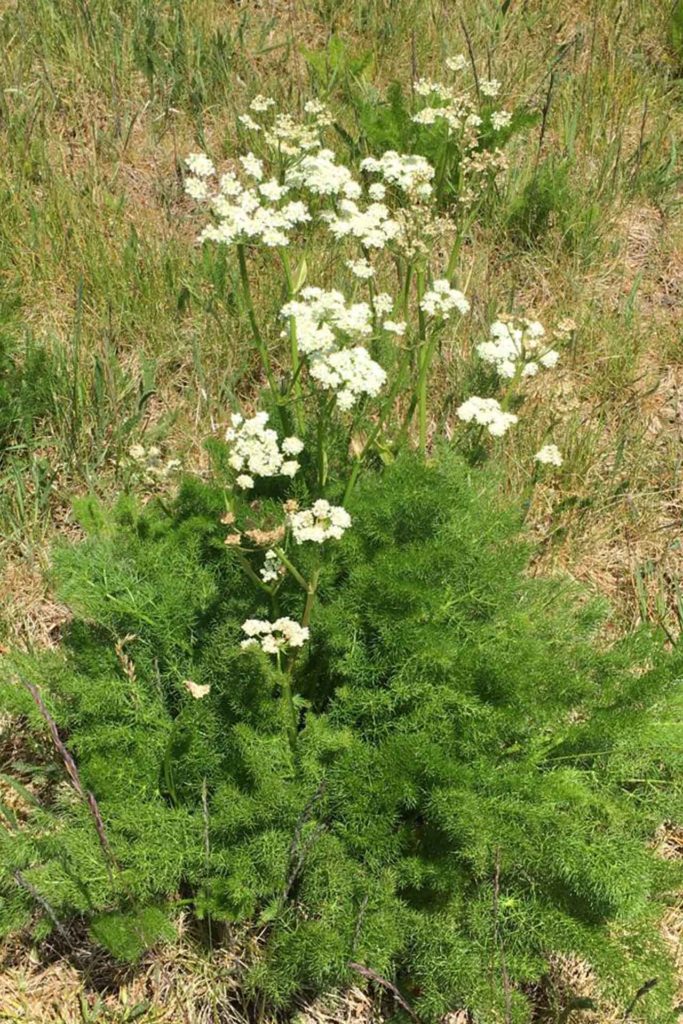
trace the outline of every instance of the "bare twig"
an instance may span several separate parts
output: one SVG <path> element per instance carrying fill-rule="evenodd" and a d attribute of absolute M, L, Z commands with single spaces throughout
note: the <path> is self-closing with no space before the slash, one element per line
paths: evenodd
<path fill-rule="evenodd" d="M 478 74 L 476 66 L 476 61 L 471 37 L 465 22 L 461 15 L 459 18 L 460 23 L 466 42 L 472 68 L 476 91 L 480 101 L 481 98 L 480 86 Z"/>
<path fill-rule="evenodd" d="M 68 942 L 69 938 L 68 934 L 63 926 L 60 922 L 54 910 L 45 898 L 23 875 L 18 869 L 14 873 L 14 879 L 20 887 L 27 891 L 50 919 L 59 935 Z"/>
<path fill-rule="evenodd" d="M 401 994 L 397 987 L 390 981 L 386 979 L 370 968 L 354 962 L 348 962 L 349 968 L 355 971 L 364 977 L 375 982 L 391 994 L 399 1005 L 414 1021 L 419 1022 L 419 1018 L 414 1010 Z"/>
<path fill-rule="evenodd" d="M 648 980 L 639 988 L 625 1010 L 622 1019 L 626 1022 L 628 1019 L 630 1014 L 639 1000 L 648 993 L 651 989 L 655 987 L 659 979 L 656 977 Z"/>
<path fill-rule="evenodd" d="M 62 740 L 55 722 L 48 710 L 37 687 L 29 682 L 25 682 L 25 686 L 32 697 L 42 718 L 46 723 L 54 746 L 63 764 L 68 777 L 75 792 L 88 808 L 94 823 L 100 844 L 106 859 L 108 870 L 113 866 L 117 866 L 106 833 L 98 803 L 93 793 L 84 788 L 74 759 Z"/>

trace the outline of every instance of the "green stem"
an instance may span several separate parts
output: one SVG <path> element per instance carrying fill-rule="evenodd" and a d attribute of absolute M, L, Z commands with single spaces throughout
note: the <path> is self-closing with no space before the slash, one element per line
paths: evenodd
<path fill-rule="evenodd" d="M 298 717 L 295 706 L 293 696 L 291 669 L 291 665 L 281 674 L 282 700 L 284 707 L 287 733 L 290 749 L 295 752 L 297 743 L 298 725 Z"/>
<path fill-rule="evenodd" d="M 418 375 L 417 394 L 418 414 L 419 450 L 424 457 L 426 450 L 427 428 L 427 382 L 429 359 L 429 346 L 426 337 L 426 318 L 420 304 L 424 295 L 425 285 L 425 277 L 423 269 L 418 269 L 417 274 L 418 331 L 419 340 L 418 357 Z"/>
<path fill-rule="evenodd" d="M 289 325 L 290 351 L 292 374 L 288 394 L 294 394 L 295 419 L 297 430 L 300 434 L 304 431 L 303 407 L 301 401 L 302 396 L 300 378 L 301 365 L 298 343 L 296 319 L 290 316 Z M 288 253 L 281 248 L 280 253 L 287 283 L 288 301 L 292 301 L 296 293 Z"/>
<path fill-rule="evenodd" d="M 384 426 L 387 412 L 392 409 L 395 400 L 401 388 L 404 373 L 409 365 L 412 353 L 409 348 L 405 354 L 403 360 L 399 365 L 393 385 L 379 412 L 377 421 L 361 450 L 354 460 L 352 471 L 344 492 L 343 505 L 347 502 L 354 489 L 365 456 Z"/>
<path fill-rule="evenodd" d="M 240 564 L 243 570 L 250 579 L 261 589 L 270 594 L 271 593 L 271 589 L 254 571 L 243 553 L 235 549 L 233 549 Z"/>
<path fill-rule="evenodd" d="M 244 297 L 247 308 L 248 315 L 254 338 L 272 394 L 276 402 L 279 403 L 279 391 L 273 374 L 267 349 L 259 328 L 255 312 L 250 286 L 244 244 L 238 244 L 237 248 L 240 277 Z"/>
<path fill-rule="evenodd" d="M 309 584 L 303 576 L 290 560 L 281 547 L 276 547 L 274 550 L 280 560 L 300 586 L 308 593 Z"/>

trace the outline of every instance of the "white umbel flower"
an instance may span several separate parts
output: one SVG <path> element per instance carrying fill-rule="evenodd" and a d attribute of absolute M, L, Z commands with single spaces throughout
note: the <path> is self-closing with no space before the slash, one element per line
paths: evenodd
<path fill-rule="evenodd" d="M 559 467 L 563 464 L 563 458 L 559 449 L 555 444 L 548 444 L 543 447 L 535 454 L 534 459 L 541 464 Z"/>
<path fill-rule="evenodd" d="M 486 427 L 492 436 L 503 436 L 509 428 L 518 421 L 518 417 L 514 414 L 503 411 L 498 401 L 492 398 L 485 398 L 473 396 L 457 407 L 456 414 L 463 422 L 473 422 Z"/>
<path fill-rule="evenodd" d="M 375 269 L 367 259 L 361 258 L 354 260 L 347 260 L 346 265 L 353 275 L 362 280 L 367 280 L 371 278 L 375 275 Z"/>
<path fill-rule="evenodd" d="M 201 178 L 208 177 L 215 174 L 215 167 L 212 161 L 203 153 L 191 153 L 185 160 L 186 165 L 191 174 Z"/>
<path fill-rule="evenodd" d="M 503 110 L 492 112 L 491 119 L 492 126 L 497 132 L 509 126 L 512 119 L 512 115 L 510 112 Z"/>
<path fill-rule="evenodd" d="M 480 357 L 486 362 L 493 365 L 500 376 L 511 380 L 519 372 L 522 377 L 535 376 L 539 370 L 539 366 L 546 368 L 555 366 L 559 358 L 559 353 L 552 349 L 544 350 L 545 329 L 539 321 L 516 317 L 507 317 L 493 322 L 490 328 L 490 340 L 479 344 L 476 349 Z"/>
<path fill-rule="evenodd" d="M 238 474 L 236 484 L 243 488 L 253 487 L 255 476 L 270 477 L 281 475 L 292 476 L 299 470 L 299 463 L 294 460 L 289 461 L 285 459 L 285 455 L 297 453 L 303 449 L 303 443 L 297 438 L 285 438 L 280 446 L 276 431 L 267 426 L 269 418 L 267 412 L 259 412 L 254 417 L 245 420 L 240 414 L 234 414 L 231 419 L 231 426 L 226 432 L 226 438 L 232 449 L 228 460 L 230 465 Z"/>
<path fill-rule="evenodd" d="M 271 549 L 266 551 L 264 564 L 260 570 L 259 574 L 264 582 L 267 583 L 276 581 L 281 574 L 283 569 L 283 564 L 275 551 Z"/>
<path fill-rule="evenodd" d="M 309 638 L 309 628 L 305 627 L 288 617 L 282 617 L 273 622 L 267 620 L 249 619 L 242 624 L 242 630 L 248 637 L 240 643 L 243 649 L 259 646 L 267 654 L 277 654 L 286 649 L 302 647 Z"/>
<path fill-rule="evenodd" d="M 445 61 L 446 67 L 453 72 L 459 72 L 463 70 L 467 67 L 467 58 L 462 54 L 456 55 L 458 56 L 447 58 Z"/>
<path fill-rule="evenodd" d="M 481 79 L 479 84 L 482 95 L 492 98 L 496 97 L 500 92 L 501 84 L 497 79 Z"/>
<path fill-rule="evenodd" d="M 288 522 L 297 545 L 307 541 L 320 544 L 329 539 L 340 539 L 345 531 L 351 526 L 351 518 L 347 511 L 341 506 L 333 506 L 324 499 L 318 499 L 310 509 L 289 513 Z"/>
<path fill-rule="evenodd" d="M 280 315 L 283 319 L 291 319 L 295 322 L 299 351 L 306 356 L 329 353 L 340 347 L 337 332 L 347 338 L 359 338 L 372 334 L 372 310 L 366 302 L 348 303 L 342 293 L 336 289 L 328 291 L 309 285 L 301 291 L 299 299 L 293 300 L 281 308 Z"/>
<path fill-rule="evenodd" d="M 462 292 L 451 287 L 448 279 L 439 279 L 434 281 L 431 289 L 425 292 L 419 306 L 428 316 L 437 317 L 447 320 L 454 309 L 464 315 L 469 312 L 470 304 Z"/>
<path fill-rule="evenodd" d="M 310 361 L 309 371 L 312 378 L 318 382 L 323 389 L 336 391 L 337 406 L 343 411 L 349 411 L 362 395 L 377 397 L 386 380 L 386 374 L 382 367 L 372 359 L 364 347 L 358 346 L 351 349 L 341 349 L 331 353 L 314 357 Z"/>
<path fill-rule="evenodd" d="M 380 174 L 387 183 L 394 185 L 409 195 L 419 198 L 427 198 L 432 192 L 432 180 L 435 174 L 433 166 L 422 156 L 415 154 L 400 154 L 392 150 L 388 150 L 378 159 L 371 157 L 365 158 L 361 163 L 361 171 Z"/>

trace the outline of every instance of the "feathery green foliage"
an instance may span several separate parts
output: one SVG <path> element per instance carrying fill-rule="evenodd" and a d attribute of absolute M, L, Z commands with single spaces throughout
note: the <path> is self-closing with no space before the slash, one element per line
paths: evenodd
<path fill-rule="evenodd" d="M 597 641 L 605 612 L 563 581 L 527 578 L 528 548 L 519 538 L 519 515 L 497 499 L 494 480 L 445 451 L 427 465 L 407 455 L 365 481 L 349 505 L 355 523 L 323 568 L 310 645 L 294 670 L 298 733 L 292 748 L 280 695 L 281 675 L 261 651 L 239 650 L 240 626 L 247 616 L 270 613 L 262 592 L 246 578 L 225 538 L 223 488 L 188 477 L 172 506 L 157 502 L 142 508 L 123 496 L 112 514 L 86 504 L 79 508 L 88 539 L 56 551 L 54 582 L 74 612 L 59 653 L 5 659 L 0 709 L 26 718 L 30 746 L 8 770 L 35 795 L 13 812 L 0 808 L 0 923 L 4 932 L 30 927 L 39 934 L 78 915 L 86 918 L 95 938 L 126 959 L 168 933 L 168 916 L 188 901 L 198 918 L 252 924 L 267 934 L 263 954 L 249 969 L 248 985 L 282 1008 L 301 990 L 313 991 L 352 980 L 354 962 L 394 982 L 426 1019 L 464 1005 L 481 1021 L 530 1019 L 525 989 L 543 977 L 550 952 L 586 956 L 599 972 L 604 996 L 625 1004 L 646 978 L 661 978 L 640 1008 L 649 1021 L 671 1020 L 671 973 L 656 929 L 666 892 L 674 886 L 674 868 L 646 848 L 658 824 L 681 813 L 675 789 L 683 774 L 675 688 L 681 656 L 665 655 L 645 631 L 611 646 Z M 76 764 L 83 790 L 95 795 L 111 854 L 106 855 L 91 806 L 68 783 L 59 758 L 45 760 L 46 723 L 21 680 L 36 683 Z M 280 589 L 278 614 L 300 615 L 300 591 Z M 199 700 L 188 691 L 188 680 L 211 691 Z"/>

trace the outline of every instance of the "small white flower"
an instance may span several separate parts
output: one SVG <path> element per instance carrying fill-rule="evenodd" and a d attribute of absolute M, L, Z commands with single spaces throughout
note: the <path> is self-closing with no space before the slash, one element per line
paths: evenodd
<path fill-rule="evenodd" d="M 368 189 L 368 196 L 374 201 L 381 202 L 386 197 L 386 187 L 381 183 L 372 183 Z"/>
<path fill-rule="evenodd" d="M 445 279 L 438 279 L 433 282 L 432 289 L 425 292 L 419 306 L 428 316 L 439 317 L 445 320 L 449 319 L 451 311 L 455 308 L 462 316 L 469 312 L 470 305 L 463 293 L 456 289 L 451 288 L 449 281 Z"/>
<path fill-rule="evenodd" d="M 241 642 L 241 648 L 253 647 L 259 644 L 264 652 L 271 654 L 277 654 L 284 649 L 300 647 L 309 639 L 309 629 L 287 617 L 282 617 L 273 622 L 262 620 L 246 620 L 242 627 L 248 639 Z"/>
<path fill-rule="evenodd" d="M 546 368 L 553 368 L 557 363 L 560 357 L 558 352 L 554 349 L 550 349 L 540 357 L 540 363 Z"/>
<path fill-rule="evenodd" d="M 323 499 L 319 499 L 313 505 L 311 509 L 294 512 L 288 516 L 288 522 L 297 545 L 307 541 L 321 543 L 329 539 L 340 539 L 343 534 L 351 525 L 351 518 L 344 508 L 340 506 L 333 506 Z"/>
<path fill-rule="evenodd" d="M 258 188 L 259 193 L 265 198 L 271 201 L 275 202 L 281 199 L 288 191 L 288 187 L 281 185 L 274 179 L 270 179 L 270 180 L 259 185 Z"/>
<path fill-rule="evenodd" d="M 284 454 L 291 456 L 296 456 L 303 451 L 304 445 L 302 441 L 296 436 L 286 437 L 282 442 L 281 447 Z"/>
<path fill-rule="evenodd" d="M 293 476 L 299 468 L 299 462 L 285 460 L 284 456 L 289 453 L 280 448 L 276 431 L 268 427 L 268 413 L 260 412 L 250 419 L 244 420 L 238 415 L 233 416 L 232 425 L 226 432 L 226 440 L 233 447 L 228 460 L 231 467 L 239 474 L 236 480 L 236 485 L 246 489 L 254 486 L 254 476 L 271 477 L 280 475 Z M 302 444 L 295 438 L 289 438 L 289 448 L 294 443 Z"/>
<path fill-rule="evenodd" d="M 271 107 L 275 106 L 275 100 L 269 97 L 265 97 L 259 94 L 250 102 L 249 108 L 254 112 L 259 113 L 265 112 Z"/>
<path fill-rule="evenodd" d="M 262 579 L 265 583 L 274 582 L 281 574 L 283 567 L 282 563 L 275 551 L 269 549 L 266 553 L 264 563 L 259 573 Z"/>
<path fill-rule="evenodd" d="M 503 411 L 498 401 L 491 398 L 482 398 L 478 396 L 473 396 L 458 407 L 456 414 L 463 422 L 475 422 L 487 428 L 492 436 L 502 436 L 514 423 L 518 422 L 518 417 L 514 414 Z"/>
<path fill-rule="evenodd" d="M 380 173 L 385 181 L 396 186 L 409 195 L 425 198 L 432 192 L 431 182 L 434 177 L 435 171 L 431 164 L 422 156 L 415 154 L 400 154 L 392 150 L 387 150 L 379 160 L 371 157 L 364 159 L 361 163 L 361 170 L 371 173 Z"/>
<path fill-rule="evenodd" d="M 263 162 L 256 157 L 255 157 L 252 151 L 245 156 L 239 158 L 242 165 L 245 171 L 249 176 L 254 178 L 259 181 L 263 178 Z"/>
<path fill-rule="evenodd" d="M 494 130 L 498 131 L 509 126 L 512 119 L 512 113 L 502 110 L 493 112 L 491 116 L 491 122 Z"/>
<path fill-rule="evenodd" d="M 560 467 L 563 463 L 563 458 L 558 447 L 552 443 L 543 447 L 535 454 L 534 458 L 538 463 Z"/>
<path fill-rule="evenodd" d="M 467 67 L 467 60 L 463 54 L 456 55 L 458 56 L 447 58 L 445 61 L 446 67 L 453 72 L 459 72 L 463 70 Z"/>
<path fill-rule="evenodd" d="M 501 85 L 499 81 L 495 79 L 481 79 L 479 84 L 481 93 L 485 96 L 492 98 L 496 97 L 500 91 Z"/>
<path fill-rule="evenodd" d="M 384 320 L 383 325 L 383 329 L 391 333 L 401 336 L 405 334 L 407 324 L 403 321 Z"/>
<path fill-rule="evenodd" d="M 215 174 L 215 167 L 212 161 L 203 153 L 191 153 L 185 160 L 188 170 L 194 175 L 201 178 L 210 176 Z"/>
<path fill-rule="evenodd" d="M 197 177 L 187 177 L 184 183 L 184 191 L 191 198 L 197 201 L 203 201 L 209 198 L 209 189 L 207 183 L 203 178 Z"/>
<path fill-rule="evenodd" d="M 245 113 L 238 116 L 238 121 L 245 127 L 249 130 L 254 131 L 261 131 L 261 127 L 250 115 Z"/>
<path fill-rule="evenodd" d="M 367 259 L 360 258 L 355 260 L 347 260 L 346 265 L 356 277 L 362 280 L 367 280 L 374 276 L 375 272 L 374 268 Z"/>
<path fill-rule="evenodd" d="M 382 292 L 375 295 L 374 302 L 375 311 L 380 315 L 388 313 L 393 309 L 394 301 L 391 295 L 387 293 Z"/>

